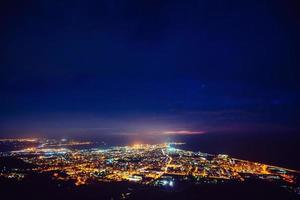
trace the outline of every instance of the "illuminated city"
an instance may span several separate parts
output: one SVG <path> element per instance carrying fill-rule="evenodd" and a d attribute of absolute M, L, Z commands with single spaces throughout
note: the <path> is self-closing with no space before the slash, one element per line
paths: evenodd
<path fill-rule="evenodd" d="M 299 172 L 297 171 L 234 158 L 224 154 L 214 155 L 205 153 L 182 150 L 179 148 L 184 143 L 142 144 L 134 144 L 129 146 L 104 148 L 81 148 L 88 147 L 92 142 L 84 142 L 62 139 L 63 140 L 45 139 L 2 139 L 0 143 L 14 143 L 18 144 L 27 143 L 30 147 L 19 150 L 6 152 L 1 153 L 1 157 L 13 157 L 33 165 L 29 172 L 44 173 L 51 173 L 52 179 L 63 181 L 71 181 L 77 186 L 95 183 L 96 182 L 120 182 L 125 181 L 134 183 L 159 187 L 163 188 L 167 187 L 172 188 L 179 182 L 191 182 L 197 184 L 216 184 L 220 182 L 233 181 L 242 182 L 248 179 L 259 179 L 275 183 L 285 188 L 291 192 L 299 192 Z M 15 168 L 9 170 L 2 167 L 0 177 L 10 179 L 15 179 L 20 180 L 26 176 L 28 169 L 24 170 Z"/>
<path fill-rule="evenodd" d="M 70 0 L 0 0 L 0 200 L 178 200 L 300 200 L 300 0 Z"/>

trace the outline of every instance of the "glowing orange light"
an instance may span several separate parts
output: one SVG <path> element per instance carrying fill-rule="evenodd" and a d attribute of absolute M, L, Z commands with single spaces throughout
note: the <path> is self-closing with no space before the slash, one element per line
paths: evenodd
<path fill-rule="evenodd" d="M 182 130 L 179 130 L 175 131 L 164 131 L 163 134 L 170 135 L 174 135 L 172 134 L 177 135 L 175 134 L 182 135 L 190 135 L 199 134 L 203 134 L 206 132 L 204 131 L 196 131 Z"/>

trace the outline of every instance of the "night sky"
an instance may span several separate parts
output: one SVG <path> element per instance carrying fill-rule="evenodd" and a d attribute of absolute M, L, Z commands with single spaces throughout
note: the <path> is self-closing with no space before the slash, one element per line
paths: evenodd
<path fill-rule="evenodd" d="M 218 0 L 104 0 L 86 1 L 68 0 L 64 1 L 32 0 L 15 1 L 3 0 L 0 4 L 0 137 L 8 136 L 45 134 L 49 135 L 82 133 L 109 134 L 150 134 L 230 132 L 241 134 L 251 132 L 292 132 L 297 134 L 300 129 L 300 72 L 300 4 L 298 0 Z"/>

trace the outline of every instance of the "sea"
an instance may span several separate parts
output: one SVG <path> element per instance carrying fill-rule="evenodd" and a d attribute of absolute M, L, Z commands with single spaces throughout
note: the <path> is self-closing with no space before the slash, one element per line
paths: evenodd
<path fill-rule="evenodd" d="M 208 134 L 190 135 L 166 135 L 162 136 L 154 135 L 126 135 L 110 134 L 103 135 L 99 134 L 74 136 L 69 136 L 65 139 L 74 139 L 84 141 L 92 141 L 94 145 L 85 147 L 88 148 L 109 148 L 115 146 L 121 146 L 137 144 L 154 144 L 168 142 L 181 142 L 185 144 L 176 147 L 178 148 L 193 151 L 198 151 L 211 154 L 226 154 L 232 157 L 277 166 L 296 170 L 300 170 L 300 134 L 292 133 L 293 134 L 283 133 L 206 133 Z M 11 147 L 0 144 L 0 151 L 7 151 L 12 149 Z M 55 139 L 62 139 L 58 137 Z"/>

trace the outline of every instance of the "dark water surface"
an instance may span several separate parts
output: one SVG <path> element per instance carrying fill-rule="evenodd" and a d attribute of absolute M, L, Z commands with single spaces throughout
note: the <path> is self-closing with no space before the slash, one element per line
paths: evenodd
<path fill-rule="evenodd" d="M 270 134 L 227 134 L 212 133 L 208 134 L 199 135 L 163 136 L 121 136 L 108 136 L 94 137 L 88 138 L 94 141 L 105 142 L 104 148 L 109 146 L 124 145 L 139 143 L 153 143 L 172 142 L 183 142 L 187 144 L 178 146 L 178 148 L 195 151 L 199 151 L 214 154 L 227 154 L 233 157 L 253 161 L 300 170 L 300 136 L 297 134 L 274 133 Z"/>
<path fill-rule="evenodd" d="M 234 134 L 206 133 L 208 134 L 196 135 L 188 135 L 164 136 L 150 135 L 146 136 L 138 135 L 133 136 L 123 135 L 119 135 L 85 136 L 69 138 L 67 139 L 77 139 L 94 142 L 94 144 L 90 146 L 85 146 L 84 148 L 98 147 L 103 148 L 107 148 L 113 146 L 121 146 L 139 143 L 148 143 L 153 144 L 167 142 L 184 142 L 185 144 L 177 147 L 177 148 L 214 154 L 227 154 L 233 157 L 253 161 L 284 167 L 292 169 L 300 170 L 300 138 L 299 134 L 287 134 L 283 133 L 271 134 Z M 5 151 L 16 150 L 16 149 L 2 143 L 0 146 L 0 151 Z M 31 146 L 34 144 L 22 145 L 17 145 L 17 149 L 22 149 L 29 145 Z"/>

